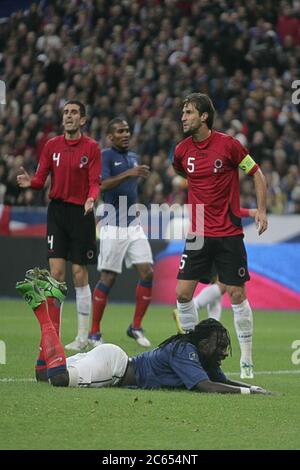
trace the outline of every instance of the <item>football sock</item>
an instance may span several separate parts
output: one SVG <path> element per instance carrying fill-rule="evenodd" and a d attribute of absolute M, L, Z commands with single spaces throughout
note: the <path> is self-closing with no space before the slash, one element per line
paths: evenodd
<path fill-rule="evenodd" d="M 196 309 L 198 310 L 203 307 L 221 298 L 222 293 L 218 284 L 216 283 L 208 286 L 203 289 L 198 295 L 193 298 L 195 305 Z"/>
<path fill-rule="evenodd" d="M 48 297 L 47 300 L 48 313 L 57 334 L 59 338 L 60 336 L 60 329 L 61 309 L 62 305 L 56 298 L 52 297 Z M 36 365 L 35 367 L 38 372 L 47 368 L 45 359 L 42 347 L 42 342 L 41 340 L 39 350 L 39 354 Z"/>
<path fill-rule="evenodd" d="M 91 292 L 90 287 L 91 286 L 87 285 L 82 287 L 75 287 L 76 295 L 77 318 L 78 320 L 78 331 L 77 335 L 79 338 L 84 340 L 88 338 L 89 324 L 89 319 L 91 308 Z"/>
<path fill-rule="evenodd" d="M 47 302 L 42 302 L 34 311 L 35 314 L 39 322 L 42 336 L 41 340 L 41 344 L 42 350 L 46 364 L 48 377 L 66 369 L 66 359 L 63 348 L 50 318 L 48 313 Z"/>
<path fill-rule="evenodd" d="M 188 331 L 193 330 L 198 322 L 198 314 L 193 300 L 191 300 L 191 301 L 183 303 L 177 301 L 177 308 L 179 312 L 179 317 L 182 328 L 184 331 Z"/>
<path fill-rule="evenodd" d="M 49 316 L 54 326 L 58 336 L 60 337 L 60 327 L 61 317 L 62 303 L 59 302 L 59 300 L 53 297 L 49 297 L 48 296 L 47 301 Z"/>
<path fill-rule="evenodd" d="M 212 302 L 207 305 L 208 318 L 213 318 L 218 321 L 220 321 L 221 317 L 222 309 L 221 299 L 219 299 Z"/>
<path fill-rule="evenodd" d="M 92 325 L 91 329 L 90 334 L 95 334 L 100 332 L 101 328 L 100 323 L 102 319 L 106 305 L 108 300 L 108 296 L 110 291 L 110 287 L 106 286 L 106 285 L 99 281 L 95 287 L 93 294 L 93 306 Z"/>
<path fill-rule="evenodd" d="M 253 316 L 251 308 L 247 299 L 246 299 L 240 304 L 232 305 L 232 309 L 234 314 L 234 321 L 235 329 L 240 346 L 241 353 L 241 357 L 240 362 L 244 362 L 249 364 L 253 364 L 252 359 L 252 346 L 253 324 Z"/>
<path fill-rule="evenodd" d="M 141 324 L 142 320 L 151 301 L 152 297 L 152 281 L 145 281 L 139 280 L 136 289 L 136 303 L 134 316 L 132 324 L 132 327 L 136 329 L 141 328 Z"/>

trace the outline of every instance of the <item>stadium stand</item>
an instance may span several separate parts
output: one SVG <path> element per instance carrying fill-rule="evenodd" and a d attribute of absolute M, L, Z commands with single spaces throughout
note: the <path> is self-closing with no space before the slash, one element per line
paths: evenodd
<path fill-rule="evenodd" d="M 284 1 L 274 2 L 270 1 L 206 0 L 192 2 L 181 0 L 136 0 L 130 1 L 99 0 L 91 2 L 87 0 L 64 2 L 52 0 L 47 2 L 33 3 L 28 10 L 15 12 L 10 16 L 2 19 L 0 33 L 0 77 L 7 85 L 7 105 L 1 108 L 0 123 L 0 205 L 39 206 L 47 204 L 47 192 L 20 191 L 16 184 L 16 174 L 21 163 L 30 173 L 35 170 L 41 148 L 48 139 L 60 132 L 60 119 L 57 111 L 67 99 L 77 97 L 87 104 L 90 118 L 87 128 L 88 133 L 103 144 L 105 125 L 114 115 L 125 115 L 130 122 L 133 134 L 132 146 L 142 157 L 143 163 L 151 163 L 152 175 L 140 189 L 142 203 L 184 201 L 185 195 L 184 185 L 174 173 L 170 163 L 174 145 L 182 137 L 180 121 L 181 99 L 186 93 L 197 90 L 210 94 L 219 113 L 214 126 L 235 136 L 250 149 L 250 153 L 260 163 L 268 181 L 268 212 L 275 214 L 300 213 L 300 118 L 297 91 L 292 89 L 292 83 L 300 77 L 300 2 Z M 242 206 L 255 207 L 254 191 L 250 180 L 241 176 Z"/>

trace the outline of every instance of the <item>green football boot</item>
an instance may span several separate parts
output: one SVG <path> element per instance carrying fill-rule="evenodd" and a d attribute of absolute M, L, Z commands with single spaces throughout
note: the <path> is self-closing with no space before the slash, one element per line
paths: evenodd
<path fill-rule="evenodd" d="M 65 299 L 67 292 L 67 286 L 65 282 L 60 282 L 54 279 L 51 275 L 49 271 L 45 269 L 41 269 L 36 267 L 27 271 L 24 278 L 36 284 L 39 289 L 43 290 L 45 297 L 54 297 L 62 303 Z"/>
<path fill-rule="evenodd" d="M 42 291 L 32 282 L 26 279 L 23 281 L 17 282 L 15 287 L 18 292 L 22 295 L 24 299 L 33 310 L 40 306 L 42 302 L 46 301 L 46 298 L 43 291 Z"/>

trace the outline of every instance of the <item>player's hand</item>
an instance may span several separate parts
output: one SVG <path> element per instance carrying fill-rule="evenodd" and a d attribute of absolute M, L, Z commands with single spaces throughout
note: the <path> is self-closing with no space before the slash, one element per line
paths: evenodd
<path fill-rule="evenodd" d="M 86 215 L 93 210 L 94 204 L 94 199 L 92 198 L 88 198 L 85 203 L 84 208 L 85 210 L 84 215 Z"/>
<path fill-rule="evenodd" d="M 260 235 L 266 231 L 268 227 L 268 222 L 266 212 L 257 210 L 257 212 L 255 216 L 256 228 L 257 226 L 258 234 Z"/>
<path fill-rule="evenodd" d="M 249 217 L 255 218 L 258 211 L 256 208 L 251 208 L 253 209 L 249 209 Z"/>
<path fill-rule="evenodd" d="M 19 167 L 22 172 L 21 174 L 17 176 L 17 184 L 22 188 L 26 188 L 30 187 L 31 183 L 31 178 L 24 168 L 23 167 Z"/>
<path fill-rule="evenodd" d="M 273 392 L 267 390 L 261 387 L 257 386 L 251 386 L 250 388 L 251 394 L 258 394 L 269 395 L 273 395 Z"/>
<path fill-rule="evenodd" d="M 150 173 L 150 169 L 149 166 L 145 165 L 139 165 L 132 168 L 129 170 L 128 171 L 129 176 L 136 177 L 141 177 L 146 178 L 148 177 Z"/>

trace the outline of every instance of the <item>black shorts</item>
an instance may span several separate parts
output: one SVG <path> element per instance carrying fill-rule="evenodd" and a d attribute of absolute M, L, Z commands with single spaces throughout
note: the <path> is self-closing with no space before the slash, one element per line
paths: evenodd
<path fill-rule="evenodd" d="M 69 203 L 57 200 L 52 200 L 49 205 L 47 216 L 47 241 L 48 247 L 47 254 L 47 258 L 62 258 L 70 261 L 74 264 L 84 265 L 91 264 L 96 264 L 97 258 L 96 234 L 94 213 L 91 212 L 84 216 L 84 206 Z"/>
<path fill-rule="evenodd" d="M 247 264 L 247 255 L 243 240 L 244 235 L 236 235 L 238 236 L 220 237 L 204 237 L 204 243 L 202 248 L 193 250 L 186 246 L 181 258 L 177 279 L 182 280 L 197 280 L 202 283 L 210 283 L 213 265 L 215 268 L 220 282 L 229 285 L 242 285 L 250 279 Z M 189 241 L 189 244 L 193 242 Z"/>

